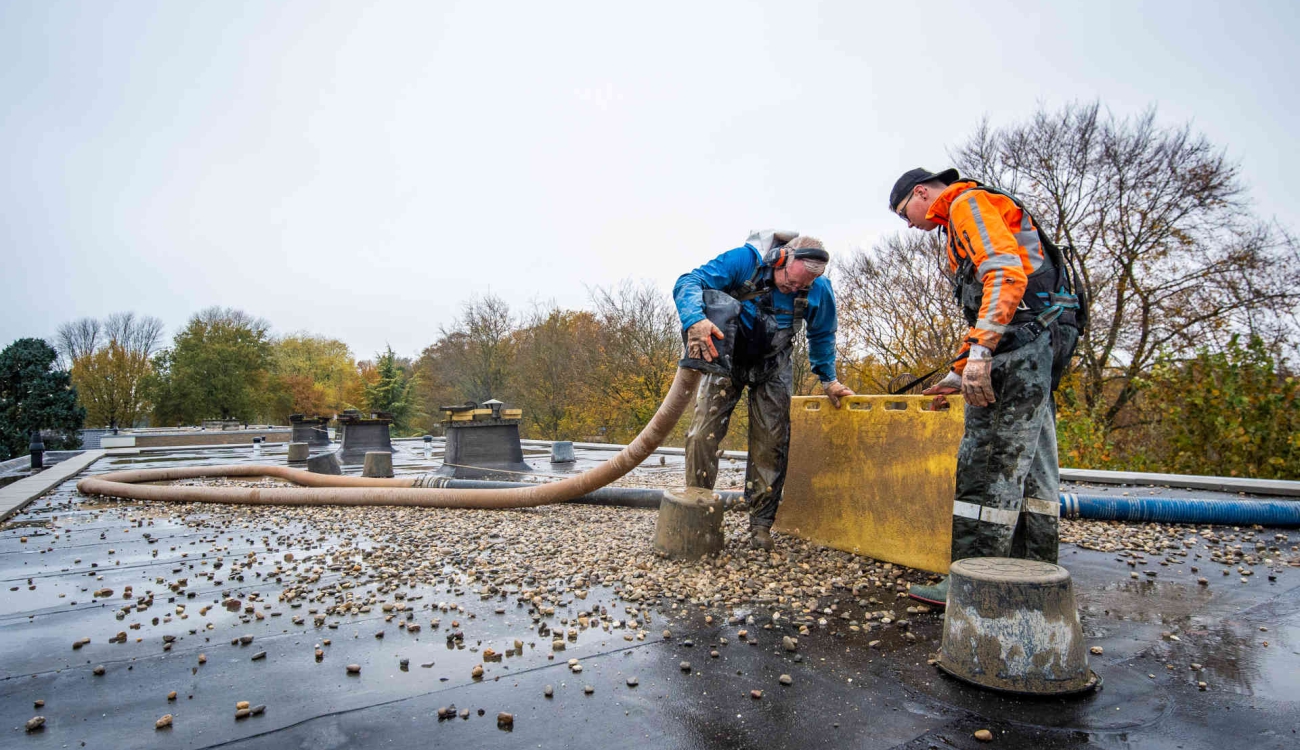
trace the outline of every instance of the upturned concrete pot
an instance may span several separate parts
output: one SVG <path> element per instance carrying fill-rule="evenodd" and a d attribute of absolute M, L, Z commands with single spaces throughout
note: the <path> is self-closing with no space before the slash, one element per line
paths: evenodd
<path fill-rule="evenodd" d="M 550 463 L 572 463 L 576 462 L 576 455 L 572 441 L 556 441 L 552 443 Z"/>
<path fill-rule="evenodd" d="M 383 451 L 372 451 L 365 453 L 362 476 L 373 478 L 389 478 L 394 476 L 391 453 Z"/>
<path fill-rule="evenodd" d="M 1102 680 L 1089 669 L 1086 646 L 1078 616 L 1069 571 L 1059 566 L 1044 562 L 1005 558 L 973 558 L 956 561 L 950 567 L 950 586 L 942 644 L 937 666 L 948 674 L 981 687 L 1018 694 L 1059 695 L 1083 692 L 1097 688 Z"/>
<path fill-rule="evenodd" d="M 653 544 L 653 551 L 659 556 L 682 560 L 694 560 L 722 549 L 725 542 L 723 527 L 724 502 L 718 493 L 708 489 L 698 488 L 684 488 L 665 492 L 661 501 Z"/>
<path fill-rule="evenodd" d="M 309 444 L 306 442 L 289 442 L 288 449 L 287 460 L 291 463 L 305 463 L 310 456 L 309 451 Z"/>

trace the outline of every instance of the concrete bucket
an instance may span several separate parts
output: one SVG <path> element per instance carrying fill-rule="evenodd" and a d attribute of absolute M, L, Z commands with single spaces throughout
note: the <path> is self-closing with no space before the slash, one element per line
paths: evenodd
<path fill-rule="evenodd" d="M 653 548 L 656 555 L 681 560 L 694 560 L 721 550 L 726 542 L 723 528 L 724 502 L 718 494 L 708 489 L 688 487 L 664 492 L 658 516 Z"/>
<path fill-rule="evenodd" d="M 942 644 L 937 666 L 949 675 L 982 687 L 1005 692 L 1034 695 L 1064 695 L 1092 690 L 1101 685 L 1101 680 L 1090 668 L 1069 572 L 1058 565 L 1037 561 L 1003 558 L 975 558 L 956 561 L 950 567 L 950 588 Z"/>

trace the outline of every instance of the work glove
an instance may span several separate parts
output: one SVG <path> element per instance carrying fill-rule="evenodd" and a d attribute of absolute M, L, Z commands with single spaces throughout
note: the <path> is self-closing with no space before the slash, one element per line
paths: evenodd
<path fill-rule="evenodd" d="M 841 408 L 841 403 L 840 399 L 847 396 L 855 395 L 854 391 L 836 380 L 821 384 L 823 391 L 836 409 Z"/>
<path fill-rule="evenodd" d="M 707 362 L 711 362 L 719 355 L 712 339 L 723 339 L 725 334 L 707 318 L 694 324 L 687 329 L 687 353 L 689 358 L 703 359 Z"/>
<path fill-rule="evenodd" d="M 931 395 L 936 396 L 930 407 L 931 412 L 946 408 L 947 402 L 945 396 L 960 393 L 962 386 L 962 376 L 953 371 L 949 371 L 945 378 L 926 389 L 922 391 L 922 395 Z"/>
<path fill-rule="evenodd" d="M 978 407 L 987 407 L 996 401 L 991 380 L 992 364 L 992 354 L 987 348 L 973 344 L 962 377 L 962 392 L 967 404 Z"/>

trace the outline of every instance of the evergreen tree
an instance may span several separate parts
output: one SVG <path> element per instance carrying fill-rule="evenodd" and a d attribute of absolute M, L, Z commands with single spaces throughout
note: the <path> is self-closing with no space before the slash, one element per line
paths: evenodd
<path fill-rule="evenodd" d="M 57 352 L 42 339 L 24 338 L 16 341 L 0 352 L 0 459 L 23 454 L 28 450 L 31 430 L 36 429 L 63 433 L 45 440 L 47 449 L 66 449 L 80 447 L 77 431 L 84 425 L 85 410 L 77 404 L 76 390 L 71 385 L 68 373 L 54 368 Z"/>
<path fill-rule="evenodd" d="M 365 397 L 367 408 L 372 411 L 388 412 L 393 418 L 393 429 L 400 434 L 409 430 L 411 421 L 418 414 L 415 407 L 413 390 L 414 382 L 403 364 L 389 346 L 385 352 L 377 356 L 375 367 L 377 379 L 365 386 Z"/>

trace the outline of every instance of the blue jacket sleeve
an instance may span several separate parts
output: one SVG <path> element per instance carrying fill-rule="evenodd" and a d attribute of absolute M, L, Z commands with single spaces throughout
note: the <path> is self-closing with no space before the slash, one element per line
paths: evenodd
<path fill-rule="evenodd" d="M 811 368 L 823 384 L 836 380 L 836 351 L 835 346 L 837 326 L 837 316 L 834 296 L 830 281 L 824 277 L 818 277 L 809 292 L 808 307 L 805 314 L 807 325 L 807 341 Z"/>
<path fill-rule="evenodd" d="M 758 251 L 747 245 L 723 253 L 707 263 L 679 277 L 673 289 L 674 302 L 684 331 L 705 318 L 702 297 L 703 290 L 708 289 L 723 291 L 739 286 L 749 279 L 759 264 Z"/>

